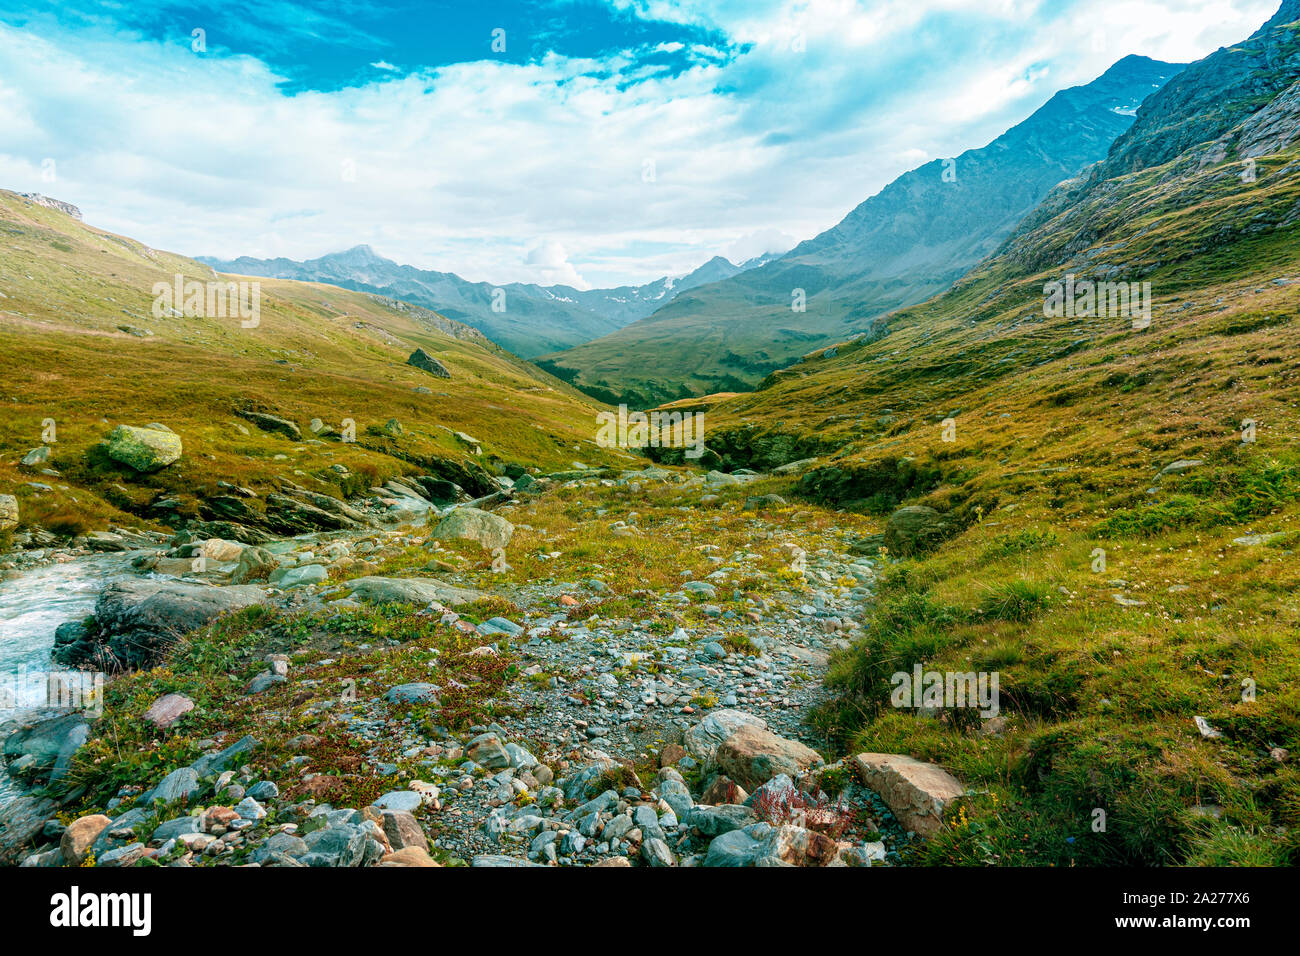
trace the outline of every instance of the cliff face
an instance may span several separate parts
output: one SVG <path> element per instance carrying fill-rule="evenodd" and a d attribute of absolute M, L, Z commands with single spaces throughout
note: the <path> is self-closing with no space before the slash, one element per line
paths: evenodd
<path fill-rule="evenodd" d="M 1246 41 L 1223 49 L 1188 67 L 1140 106 L 1135 124 L 1117 139 L 1108 157 L 1092 178 L 1098 181 L 1164 163 L 1197 144 L 1219 138 L 1300 79 L 1300 0 L 1286 0 L 1275 16 Z"/>

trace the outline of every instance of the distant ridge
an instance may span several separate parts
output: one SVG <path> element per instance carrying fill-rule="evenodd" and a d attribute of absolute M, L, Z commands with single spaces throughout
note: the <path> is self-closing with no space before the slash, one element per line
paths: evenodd
<path fill-rule="evenodd" d="M 684 291 L 734 276 L 769 261 L 763 256 L 737 266 L 719 255 L 683 277 L 665 277 L 644 285 L 582 291 L 571 287 L 513 283 L 499 286 L 486 282 L 472 282 L 452 273 L 423 270 L 386 259 L 365 244 L 310 260 L 239 258 L 231 261 L 202 256 L 197 259 L 224 273 L 321 282 L 401 300 L 436 310 L 443 315 L 476 328 L 503 347 L 525 358 L 576 345 L 603 336 L 647 315 Z M 505 290 L 502 298 L 495 290 Z"/>

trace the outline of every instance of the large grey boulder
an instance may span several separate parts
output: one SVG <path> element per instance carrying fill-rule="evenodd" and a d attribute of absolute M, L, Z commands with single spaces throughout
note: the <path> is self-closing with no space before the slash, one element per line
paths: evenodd
<path fill-rule="evenodd" d="M 190 767 L 181 767 L 168 774 L 148 796 L 150 801 L 161 801 L 166 804 L 180 801 L 188 801 L 202 791 L 197 771 Z"/>
<path fill-rule="evenodd" d="M 37 721 L 11 734 L 4 740 L 3 753 L 5 760 L 10 763 L 23 759 L 28 773 L 34 775 L 44 775 L 61 765 L 65 767 L 75 752 L 88 738 L 89 726 L 85 717 L 77 712 Z"/>
<path fill-rule="evenodd" d="M 703 862 L 705 867 L 818 867 L 830 865 L 838 855 L 838 846 L 835 841 L 824 835 L 798 827 L 784 826 L 774 827 L 766 823 L 757 823 L 743 828 L 725 833 L 712 841 Z"/>
<path fill-rule="evenodd" d="M 514 527 L 509 521 L 497 515 L 476 508 L 462 507 L 451 511 L 431 532 L 431 537 L 438 540 L 457 539 L 474 541 L 487 550 L 506 548 L 513 534 Z"/>
<path fill-rule="evenodd" d="M 363 577 L 344 582 L 344 586 L 350 589 L 353 598 L 374 603 L 397 603 L 417 605 L 426 605 L 436 602 L 454 606 L 478 600 L 486 596 L 483 592 L 472 589 L 456 587 L 431 578 L 401 578 Z"/>
<path fill-rule="evenodd" d="M 308 851 L 299 858 L 303 864 L 315 867 L 355 867 L 361 865 L 366 850 L 366 836 L 361 827 L 350 824 L 343 824 L 311 832 L 304 838 Z"/>
<path fill-rule="evenodd" d="M 766 730 L 767 725 L 763 719 L 738 710 L 723 709 L 714 711 L 706 716 L 697 724 L 684 734 L 683 745 L 689 754 L 702 763 L 707 763 L 712 760 L 718 748 L 725 740 L 742 727 L 748 726 Z"/>
<path fill-rule="evenodd" d="M 170 580 L 127 580 L 114 583 L 101 592 L 94 613 L 94 626 L 82 632 L 76 639 L 55 647 L 55 661 L 68 666 L 88 666 L 103 670 L 146 668 L 157 664 L 168 647 L 180 636 L 204 626 L 218 616 L 262 602 L 266 597 L 266 591 L 254 586 L 213 587 Z"/>

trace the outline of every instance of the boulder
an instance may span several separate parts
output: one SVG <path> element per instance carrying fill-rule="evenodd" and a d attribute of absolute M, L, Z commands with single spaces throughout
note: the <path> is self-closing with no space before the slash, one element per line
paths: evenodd
<path fill-rule="evenodd" d="M 683 741 L 686 751 L 693 757 L 704 764 L 712 760 L 717 749 L 735 731 L 744 726 L 751 726 L 761 729 L 766 729 L 766 723 L 763 719 L 737 710 L 725 709 L 712 712 L 685 733 Z"/>
<path fill-rule="evenodd" d="M 904 557 L 920 554 L 934 549 L 948 537 L 950 529 L 949 521 L 935 509 L 924 506 L 908 506 L 895 511 L 887 521 L 885 533 L 885 545 L 893 554 Z"/>
<path fill-rule="evenodd" d="M 289 590 L 294 588 L 323 583 L 328 580 L 328 570 L 325 566 L 317 564 L 309 564 L 296 567 L 278 569 L 269 576 L 269 584 L 282 590 Z"/>
<path fill-rule="evenodd" d="M 159 801 L 166 803 L 181 801 L 188 802 L 202 790 L 198 774 L 192 767 L 181 767 L 168 774 L 149 795 L 150 801 Z"/>
<path fill-rule="evenodd" d="M 165 729 L 173 725 L 186 713 L 194 708 L 194 702 L 184 695 L 172 693 L 158 698 L 148 709 L 143 716 L 145 720 L 153 724 L 160 729 Z"/>
<path fill-rule="evenodd" d="M 216 753 L 204 755 L 192 763 L 191 767 L 202 777 L 225 770 L 232 766 L 238 758 L 258 747 L 258 741 L 250 735 L 245 735 L 233 744 Z"/>
<path fill-rule="evenodd" d="M 706 788 L 701 797 L 701 803 L 711 805 L 736 804 L 744 804 L 750 794 L 725 775 L 718 775 Z"/>
<path fill-rule="evenodd" d="M 406 364 L 441 378 L 451 378 L 450 372 L 440 361 L 430 355 L 421 348 L 417 348 L 408 358 Z"/>
<path fill-rule="evenodd" d="M 272 571 L 280 566 L 272 553 L 260 547 L 250 546 L 244 549 L 239 556 L 237 565 L 231 575 L 231 583 L 236 584 L 246 584 L 255 580 L 266 580 Z"/>
<path fill-rule="evenodd" d="M 793 777 L 812 767 L 825 763 L 818 753 L 800 742 L 781 737 L 769 731 L 752 726 L 741 726 L 717 748 L 714 759 L 718 767 L 728 776 L 742 786 L 752 791 L 781 773 Z"/>
<path fill-rule="evenodd" d="M 425 703 L 436 702 L 439 698 L 440 686 L 426 682 L 415 682 L 395 686 L 389 689 L 385 695 L 385 700 L 390 703 Z"/>
<path fill-rule="evenodd" d="M 386 867 L 436 867 L 441 866 L 431 858 L 426 849 L 416 846 L 408 846 L 383 856 L 375 865 Z"/>
<path fill-rule="evenodd" d="M 903 826 L 923 837 L 938 832 L 946 804 L 965 792 L 962 784 L 940 767 L 903 755 L 864 753 L 853 758 L 851 762 L 863 784 L 881 797 Z"/>
<path fill-rule="evenodd" d="M 31 450 L 20 460 L 23 466 L 34 468 L 44 465 L 48 460 L 52 450 L 47 446 L 41 446 Z"/>
<path fill-rule="evenodd" d="M 300 858 L 304 864 L 316 867 L 355 867 L 361 865 L 366 847 L 366 834 L 360 827 L 352 824 L 343 824 L 313 831 L 304 838 L 309 851 Z"/>
<path fill-rule="evenodd" d="M 839 847 L 835 841 L 821 834 L 798 827 L 786 826 L 773 827 L 765 823 L 759 823 L 725 833 L 713 840 L 703 862 L 706 867 L 820 867 L 829 865 L 837 859 Z"/>
<path fill-rule="evenodd" d="M 428 840 L 423 829 L 410 811 L 386 809 L 382 813 L 382 827 L 390 845 L 395 851 L 407 848 L 417 848 L 427 852 Z"/>
<path fill-rule="evenodd" d="M 80 866 L 85 859 L 91 847 L 111 822 L 108 816 L 99 814 L 82 817 L 72 822 L 64 831 L 60 840 L 60 849 L 64 862 L 71 866 Z"/>
<path fill-rule="evenodd" d="M 435 579 L 364 577 L 344 582 L 344 586 L 350 589 L 351 597 L 373 603 L 398 603 L 424 606 L 435 602 L 456 606 L 478 600 L 485 596 L 483 592 L 449 585 Z"/>
<path fill-rule="evenodd" d="M 3 751 L 4 758 L 11 763 L 23 759 L 29 773 L 44 773 L 53 770 L 61 761 L 65 764 L 88 737 L 89 727 L 85 717 L 77 712 L 37 721 L 11 734 L 4 740 Z"/>
<path fill-rule="evenodd" d="M 483 733 L 472 739 L 465 748 L 465 757 L 489 769 L 500 770 L 510 766 L 510 756 L 495 733 Z"/>
<path fill-rule="evenodd" d="M 179 637 L 205 625 L 220 615 L 262 602 L 267 593 L 254 586 L 215 587 L 172 580 L 128 580 L 112 583 L 99 595 L 94 614 L 96 628 L 82 633 L 82 639 L 55 647 L 55 660 L 67 666 L 91 665 L 98 669 L 109 671 L 119 668 L 141 668 L 157 665 L 166 649 Z"/>
<path fill-rule="evenodd" d="M 758 823 L 757 814 L 750 808 L 742 805 L 727 804 L 719 806 L 696 806 L 682 819 L 682 823 L 694 828 L 705 836 L 714 837 Z"/>
<path fill-rule="evenodd" d="M 457 539 L 474 541 L 487 550 L 506 548 L 513 534 L 514 527 L 509 521 L 494 514 L 474 508 L 462 507 L 451 511 L 431 532 L 431 537 L 438 540 Z"/>
<path fill-rule="evenodd" d="M 201 556 L 209 560 L 223 563 L 239 561 L 247 546 L 239 542 L 229 541 L 218 538 L 211 538 L 201 542 L 195 550 L 194 556 Z"/>
<path fill-rule="evenodd" d="M 154 428 L 144 428 L 119 425 L 107 437 L 106 452 L 111 459 L 142 473 L 155 472 L 177 461 L 182 455 L 182 441 L 175 433 Z"/>

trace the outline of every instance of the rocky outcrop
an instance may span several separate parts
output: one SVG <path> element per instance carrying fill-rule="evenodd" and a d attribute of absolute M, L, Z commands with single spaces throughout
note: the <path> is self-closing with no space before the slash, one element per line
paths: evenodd
<path fill-rule="evenodd" d="M 302 441 L 302 435 L 299 426 L 293 421 L 271 414 L 245 410 L 235 412 L 242 418 L 250 422 L 263 431 L 280 434 L 295 441 Z"/>
<path fill-rule="evenodd" d="M 143 580 L 115 582 L 102 592 L 96 604 L 92 626 L 76 632 L 59 632 L 56 636 L 55 661 L 66 666 L 82 666 L 108 671 L 149 667 L 158 663 L 167 647 L 179 637 L 204 625 L 220 615 L 262 602 L 267 593 L 255 586 L 214 587 L 172 581 Z"/>
<path fill-rule="evenodd" d="M 83 221 L 82 211 L 76 206 L 70 203 L 52 198 L 35 192 L 27 192 L 17 194 L 22 198 L 36 204 L 65 214 L 78 221 Z"/>
<path fill-rule="evenodd" d="M 441 378 L 447 379 L 451 378 L 451 373 L 442 362 L 430 355 L 421 348 L 417 348 L 408 358 L 406 364 Z"/>
<path fill-rule="evenodd" d="M 294 535 L 316 531 L 334 531 L 357 528 L 361 522 L 339 510 L 326 510 L 316 504 L 279 494 L 274 493 L 266 495 L 266 511 L 264 521 L 267 527 L 281 534 Z"/>
<path fill-rule="evenodd" d="M 172 432 L 153 427 L 139 427 L 120 425 L 109 434 L 105 450 L 110 458 L 141 473 L 155 472 L 175 462 L 181 457 L 183 449 L 180 437 Z"/>
<path fill-rule="evenodd" d="M 683 745 L 690 756 L 704 764 L 712 761 L 718 749 L 726 740 L 740 729 L 748 727 L 760 730 L 766 730 L 767 724 L 762 718 L 734 709 L 721 709 L 706 715 L 701 721 L 686 732 L 683 739 Z"/>

